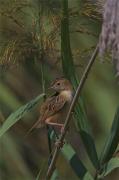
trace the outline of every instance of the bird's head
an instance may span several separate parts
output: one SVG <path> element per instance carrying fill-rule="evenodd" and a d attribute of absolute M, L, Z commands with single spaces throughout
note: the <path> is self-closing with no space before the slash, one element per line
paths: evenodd
<path fill-rule="evenodd" d="M 73 88 L 69 80 L 65 78 L 58 78 L 53 82 L 52 83 L 50 88 L 56 91 L 56 92 L 69 91 L 73 91 Z"/>

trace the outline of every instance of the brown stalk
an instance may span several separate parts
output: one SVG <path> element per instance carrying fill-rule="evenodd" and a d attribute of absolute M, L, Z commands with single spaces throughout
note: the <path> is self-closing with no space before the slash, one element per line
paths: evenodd
<path fill-rule="evenodd" d="M 50 177 L 51 177 L 54 170 L 54 169 L 56 162 L 58 156 L 60 151 L 60 143 L 61 145 L 65 137 L 67 130 L 67 128 L 71 118 L 73 110 L 77 101 L 82 89 L 85 82 L 89 73 L 94 62 L 98 53 L 98 45 L 97 45 L 94 51 L 90 60 L 89 61 L 89 62 L 86 67 L 81 79 L 75 94 L 71 104 L 68 112 L 66 118 L 64 125 L 64 130 L 61 134 L 59 138 L 59 146 L 56 146 L 52 159 L 47 172 L 46 179 L 50 179 Z"/>

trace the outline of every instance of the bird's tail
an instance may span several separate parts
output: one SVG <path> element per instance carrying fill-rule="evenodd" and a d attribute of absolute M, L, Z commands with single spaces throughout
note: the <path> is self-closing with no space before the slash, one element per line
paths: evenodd
<path fill-rule="evenodd" d="M 39 117 L 38 121 L 33 124 L 33 125 L 28 131 L 25 136 L 25 137 L 29 137 L 28 136 L 33 130 L 33 129 L 37 128 L 41 128 L 44 127 L 44 123 L 42 123 L 42 122 Z"/>

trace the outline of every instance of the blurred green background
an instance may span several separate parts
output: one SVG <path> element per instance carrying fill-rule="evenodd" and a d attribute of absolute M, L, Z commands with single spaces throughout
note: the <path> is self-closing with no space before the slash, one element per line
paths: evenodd
<path fill-rule="evenodd" d="M 60 40 L 61 36 L 60 29 L 60 23 L 62 16 L 61 4 L 60 0 L 43 0 L 45 1 L 37 0 L 0 0 L 0 121 L 1 125 L 10 114 L 24 104 L 43 92 L 42 85 L 42 68 L 44 72 L 45 84 L 46 93 L 50 94 L 47 88 L 52 80 L 63 75 L 62 73 Z M 12 127 L 0 140 L 0 180 L 26 180 L 35 179 L 40 169 L 42 169 L 41 176 L 43 180 L 46 172 L 48 155 L 49 155 L 46 129 L 36 130 L 26 138 L 25 137 L 26 133 L 39 116 L 39 105 L 27 115 Z M 98 153 L 100 154 L 102 147 L 109 132 L 113 118 L 119 102 L 118 83 L 115 79 L 115 74 L 113 66 L 109 57 L 105 57 L 103 60 L 97 59 L 90 73 L 87 81 L 82 92 L 82 96 L 84 101 L 88 120 L 91 126 L 95 140 Z M 80 79 L 82 74 L 98 40 L 98 38 L 101 28 L 101 4 L 93 3 L 93 1 L 69 0 L 69 7 L 70 39 L 75 69 Z M 69 141 L 72 145 L 80 158 L 91 172 L 94 174 L 94 170 L 88 158 L 79 135 L 75 128 L 71 128 L 71 131 Z M 61 179 L 78 179 L 65 159 L 61 154 L 57 164 L 60 173 Z M 118 178 L 118 172 L 116 171 L 106 179 Z"/>

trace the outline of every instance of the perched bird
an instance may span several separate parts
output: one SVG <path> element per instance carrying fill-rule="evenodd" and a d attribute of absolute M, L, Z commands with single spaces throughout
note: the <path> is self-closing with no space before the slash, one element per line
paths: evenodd
<path fill-rule="evenodd" d="M 46 99 L 45 102 L 41 105 L 40 110 L 40 116 L 39 120 L 35 123 L 29 131 L 33 130 L 35 128 L 40 128 L 44 126 L 46 124 L 51 125 L 57 127 L 63 128 L 63 123 L 65 119 L 71 103 L 73 96 L 73 88 L 69 80 L 68 80 L 64 78 L 57 78 L 51 85 L 50 89 L 53 89 L 55 92 L 56 93 L 52 96 Z"/>

